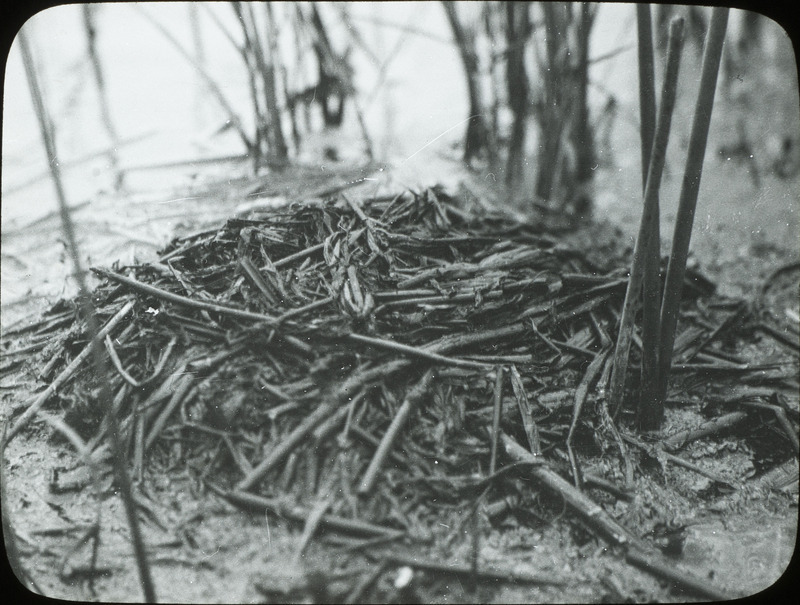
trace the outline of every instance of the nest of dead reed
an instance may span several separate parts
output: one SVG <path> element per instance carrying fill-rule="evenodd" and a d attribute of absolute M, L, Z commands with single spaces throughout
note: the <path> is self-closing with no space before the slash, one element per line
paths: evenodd
<path fill-rule="evenodd" d="M 278 509 L 288 518 L 381 539 L 464 539 L 453 527 L 462 527 L 479 502 L 488 518 L 547 506 L 547 498 L 537 497 L 524 469 L 541 464 L 577 485 L 625 497 L 624 471 L 631 448 L 616 427 L 630 427 L 631 410 L 608 410 L 604 398 L 628 272 L 621 258 L 589 261 L 587 249 L 568 246 L 547 230 L 478 208 L 435 188 L 355 201 L 345 196 L 294 204 L 173 240 L 154 263 L 94 270 L 100 281 L 92 300 L 102 322 L 118 321 L 105 338 L 110 375 L 98 378 L 90 368 L 78 368 L 57 392 L 68 421 L 95 449 L 106 440 L 105 405 L 98 398 L 99 379 L 110 383 L 133 473 L 141 477 L 148 464 L 186 467 L 209 487 L 240 505 Z M 714 296 L 714 286 L 697 271 L 688 272 L 671 399 L 689 401 L 693 394 L 730 403 L 732 389 L 748 383 L 783 384 L 786 366 L 748 363 L 732 354 L 759 314 L 751 305 Z M 61 302 L 36 326 L 39 342 L 51 342 L 41 353 L 45 379 L 69 362 L 89 339 L 73 302 Z M 605 458 L 605 477 L 582 471 L 584 462 Z M 638 388 L 634 378 L 628 386 L 631 403 Z M 736 397 L 756 401 L 754 391 Z"/>

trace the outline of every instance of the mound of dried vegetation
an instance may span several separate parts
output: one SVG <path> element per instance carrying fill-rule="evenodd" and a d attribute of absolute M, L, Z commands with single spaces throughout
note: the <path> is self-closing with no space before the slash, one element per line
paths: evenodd
<path fill-rule="evenodd" d="M 206 487 L 242 507 L 274 510 L 305 525 L 300 550 L 320 531 L 360 536 L 352 545 L 384 561 L 477 578 L 556 583 L 564 578 L 524 574 L 479 560 L 479 518 L 494 520 L 566 502 L 568 513 L 558 523 L 579 523 L 616 549 L 624 559 L 703 597 L 724 596 L 712 583 L 679 571 L 657 547 L 674 548 L 619 522 L 614 503 L 627 500 L 642 459 L 668 460 L 706 477 L 717 490 L 737 485 L 679 456 L 681 446 L 700 436 L 739 427 L 743 438 L 763 441 L 756 471 L 765 476 L 797 452 L 797 338 L 754 301 L 722 299 L 699 271 L 688 272 L 667 407 L 693 406 L 709 417 L 706 424 L 666 435 L 637 435 L 635 424 L 636 379 L 629 380 L 625 405 L 610 410 L 604 400 L 627 277 L 626 259 L 599 254 L 590 240 L 581 250 L 561 243 L 554 233 L 470 206 L 438 188 L 356 201 L 347 197 L 291 205 L 174 240 L 154 263 L 94 270 L 100 281 L 92 301 L 102 322 L 109 374 L 98 377 L 87 362 L 88 336 L 74 301 L 61 301 L 40 322 L 5 331 L 5 372 L 18 367 L 33 350 L 39 375 L 51 385 L 33 400 L 21 403 L 13 433 L 45 406 L 64 408 L 66 422 L 96 451 L 109 440 L 105 404 L 98 395 L 100 380 L 109 383 L 121 423 L 122 441 L 135 479 L 151 464 L 188 468 Z M 428 547 L 466 540 L 474 554 L 470 565 L 436 564 Z M 386 598 L 371 590 L 369 578 L 343 585 L 330 577 L 327 590 L 339 599 Z M 737 353 L 744 344 L 773 339 L 770 359 L 744 359 Z M 635 341 L 632 357 L 634 368 L 639 359 Z"/>

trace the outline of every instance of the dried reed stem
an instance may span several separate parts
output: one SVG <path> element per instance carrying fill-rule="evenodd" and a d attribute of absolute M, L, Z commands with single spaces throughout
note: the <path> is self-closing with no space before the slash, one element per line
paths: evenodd
<path fill-rule="evenodd" d="M 642 181 L 643 191 L 646 186 L 656 121 L 655 77 L 651 16 L 649 4 L 637 4 L 636 9 L 637 19 L 639 82 Z M 656 340 L 658 336 L 660 317 L 660 281 L 659 277 L 660 251 L 660 229 L 659 220 L 655 219 L 649 227 L 649 236 L 651 243 L 645 263 L 643 283 L 642 338 L 643 343 L 647 343 L 643 351 L 641 383 L 644 389 L 649 385 L 654 383 L 658 369 Z"/>
<path fill-rule="evenodd" d="M 496 375 L 494 388 L 493 407 L 492 430 L 490 469 L 489 474 L 492 475 L 496 472 L 497 450 L 498 439 L 499 433 L 502 408 L 502 391 L 504 368 L 501 364 L 496 367 Z"/>
<path fill-rule="evenodd" d="M 640 118 L 641 157 L 642 167 L 642 186 L 644 191 L 647 182 L 647 178 L 656 122 L 655 76 L 651 16 L 649 4 L 636 4 L 637 22 Z"/>
<path fill-rule="evenodd" d="M 645 253 L 643 283 L 641 387 L 639 421 L 647 424 L 649 428 L 655 428 L 659 424 L 663 411 L 654 406 L 658 368 L 658 342 L 660 315 L 661 283 L 659 274 L 660 258 L 660 226 L 658 190 L 654 190 L 656 212 L 651 216 L 647 228 L 649 243 Z M 640 98 L 643 186 L 646 190 L 656 117 L 655 79 L 650 10 L 649 5 L 637 4 L 637 17 L 639 44 Z M 670 51 L 672 42 L 672 30 L 670 36 Z"/>
<path fill-rule="evenodd" d="M 657 396 L 660 401 L 665 399 L 679 310 L 693 223 L 700 183 L 709 127 L 713 108 L 717 79 L 729 12 L 727 8 L 715 7 L 712 12 L 704 53 L 698 97 L 696 104 L 675 226 L 672 248 L 668 266 L 661 311 L 660 350 L 660 364 Z"/>
<path fill-rule="evenodd" d="M 385 461 L 391 451 L 396 440 L 411 414 L 428 392 L 433 378 L 433 372 L 429 369 L 415 386 L 409 391 L 387 430 L 372 458 L 357 492 L 362 495 L 369 494 L 372 490 Z"/>
<path fill-rule="evenodd" d="M 635 313 L 641 289 L 645 257 L 651 244 L 649 235 L 654 221 L 658 221 L 658 192 L 664 165 L 671 124 L 671 119 L 677 88 L 677 82 L 683 34 L 683 19 L 677 19 L 672 22 L 670 29 L 670 46 L 659 114 L 648 170 L 648 176 L 645 189 L 644 206 L 625 298 L 614 357 L 609 400 L 613 411 L 617 411 L 622 401 L 630 348 L 633 333 Z"/>

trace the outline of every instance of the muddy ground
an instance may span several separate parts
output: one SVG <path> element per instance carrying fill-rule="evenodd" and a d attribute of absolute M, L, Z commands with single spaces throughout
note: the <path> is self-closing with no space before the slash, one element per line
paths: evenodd
<path fill-rule="evenodd" d="M 686 526 L 685 543 L 674 564 L 732 595 L 752 595 L 772 585 L 783 574 L 794 551 L 797 534 L 797 459 L 790 456 L 770 461 L 779 474 L 796 478 L 788 490 L 774 490 L 756 462 L 765 458 L 738 432 L 700 439 L 681 452 L 697 464 L 730 480 L 737 488 L 721 490 L 696 473 L 668 464 L 661 471 L 645 468 L 637 472 L 634 502 L 619 503 L 614 513 L 637 531 L 647 532 L 648 520 L 666 512 Z M 327 570 L 348 560 L 340 547 L 322 539 L 313 541 L 303 557 L 293 555 L 302 529 L 277 516 L 245 513 L 205 491 L 187 468 L 161 466 L 155 461 L 147 467 L 139 490 L 146 495 L 150 513 L 141 516 L 159 600 L 174 602 L 260 602 L 270 598 L 265 588 L 283 587 L 273 599 L 304 601 L 323 598 L 307 577 L 316 568 Z M 757 187 L 750 174 L 754 164 L 715 151 L 737 142 L 736 116 L 758 112 L 758 82 L 747 82 L 749 96 L 722 97 L 715 114 L 693 243 L 695 261 L 725 295 L 751 300 L 777 268 L 800 260 L 797 171 L 783 179 L 774 172 L 774 138 L 789 132 L 798 146 L 797 87 L 769 103 L 770 110 L 747 122 L 760 173 Z M 89 488 L 54 494 L 49 487 L 52 471 L 76 468 L 75 454 L 42 424 L 34 424 L 10 443 L 5 455 L 6 485 L 2 499 L 16 534 L 22 565 L 44 595 L 71 600 L 138 601 L 142 599 L 120 500 L 110 479 L 105 479 L 99 500 Z M 453 575 L 420 581 L 423 602 L 679 602 L 697 598 L 626 564 L 611 550 L 555 509 L 552 518 L 531 522 L 512 517 L 484 528 L 480 557 L 482 564 L 563 578 L 564 586 L 523 586 L 489 581 L 473 587 Z M 152 259 L 171 237 L 218 225 L 231 215 L 247 213 L 253 183 L 242 166 L 226 165 L 194 167 L 192 179 L 181 168 L 133 175 L 125 192 L 97 197 L 75 209 L 84 261 L 96 265 Z M 58 217 L 51 214 L 31 224 L 3 224 L 3 327 L 33 320 L 60 296 L 71 295 L 70 263 L 60 236 Z M 437 150 L 395 167 L 346 168 L 332 164 L 267 176 L 268 193 L 259 195 L 258 203 L 302 199 L 331 185 L 366 178 L 361 190 L 385 193 L 406 185 L 466 182 L 470 190 L 492 202 L 502 202 L 503 192 L 488 182 L 485 173 L 465 171 Z M 621 129 L 597 172 L 594 216 L 564 238 L 574 245 L 606 243 L 619 251 L 631 247 L 638 220 L 638 169 L 622 170 L 636 161 L 638 142 Z M 669 240 L 693 93 L 684 93 L 662 196 L 662 231 Z M 4 411 L 38 390 L 37 368 L 29 364 L 0 382 Z M 798 315 L 798 269 L 786 273 L 771 291 L 773 310 L 791 321 Z M 84 573 L 91 554 L 85 544 L 77 548 L 82 531 L 94 521 L 99 509 L 101 528 L 96 575 Z M 668 407 L 664 435 L 702 421 L 698 406 Z M 451 562 L 468 562 L 468 542 L 455 539 L 434 546 L 433 552 Z M 403 602 L 409 595 L 391 587 L 404 571 L 390 564 L 378 580 L 382 593 Z M 786 352 L 766 337 L 747 350 L 755 362 Z M 354 558 L 351 566 L 362 574 L 377 563 Z"/>

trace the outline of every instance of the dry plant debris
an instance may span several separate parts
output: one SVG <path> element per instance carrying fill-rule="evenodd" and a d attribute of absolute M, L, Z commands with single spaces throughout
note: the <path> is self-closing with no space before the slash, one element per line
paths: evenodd
<path fill-rule="evenodd" d="M 760 303 L 717 297 L 712 283 L 693 269 L 687 275 L 668 406 L 701 402 L 709 423 L 673 434 L 633 436 L 631 411 L 640 386 L 629 380 L 623 407 L 610 411 L 604 401 L 627 278 L 624 259 L 607 256 L 602 267 L 593 255 L 561 242 L 554 232 L 470 205 L 439 188 L 366 199 L 352 199 L 343 193 L 229 221 L 223 227 L 174 239 L 155 263 L 93 269 L 100 280 L 92 301 L 102 321 L 111 374 L 99 377 L 79 361 L 88 339 L 74 301 L 61 301 L 41 321 L 5 331 L 3 375 L 16 370 L 22 357 L 36 352 L 40 378 L 55 385 L 15 410 L 28 409 L 11 428 L 13 434 L 41 407 L 58 399 L 66 420 L 95 451 L 107 442 L 107 422 L 97 397 L 99 380 L 111 383 L 133 474 L 140 479 L 147 464 L 185 467 L 209 489 L 239 506 L 277 511 L 305 526 L 297 556 L 322 529 L 362 537 L 348 547 L 375 558 L 441 573 L 447 569 L 434 558 L 455 541 L 472 540 L 472 562 L 453 564 L 452 573 L 513 582 L 559 583 L 569 578 L 527 575 L 479 560 L 479 517 L 493 521 L 515 512 L 541 516 L 542 507 L 567 505 L 570 513 L 562 522 L 579 523 L 618 550 L 623 559 L 700 596 L 725 597 L 712 583 L 682 572 L 658 550 L 660 543 L 619 522 L 613 502 L 630 499 L 633 476 L 641 459 L 674 462 L 707 478 L 718 490 L 737 485 L 680 456 L 682 446 L 705 435 L 747 427 L 762 442 L 764 474 L 797 455 L 797 336 L 785 338 L 796 326 L 777 326 Z M 754 362 L 735 353 L 743 343 L 776 334 L 769 359 Z M 336 598 L 363 598 L 378 575 L 370 567 Z M 634 335 L 631 365 L 639 363 L 641 341 Z"/>

